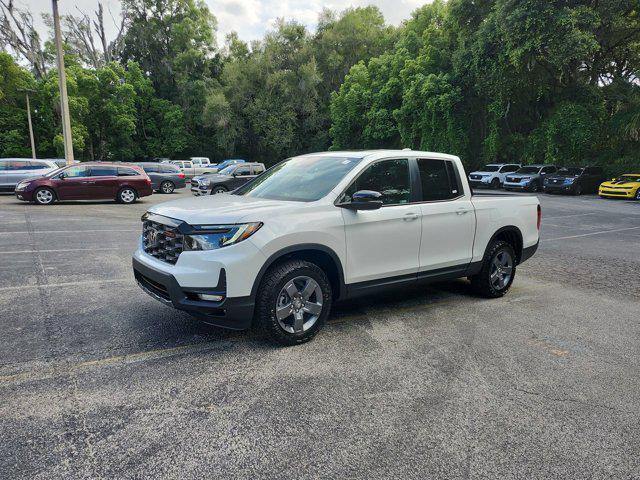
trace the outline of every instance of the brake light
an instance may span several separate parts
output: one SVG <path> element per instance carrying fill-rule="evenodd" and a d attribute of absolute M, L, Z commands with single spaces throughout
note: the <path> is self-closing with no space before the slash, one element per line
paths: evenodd
<path fill-rule="evenodd" d="M 542 216 L 541 207 L 539 204 L 537 207 L 537 229 L 540 230 Z"/>
<path fill-rule="evenodd" d="M 185 178 L 185 174 L 183 172 L 179 172 L 181 173 L 178 173 L 178 177 L 181 179 L 184 179 Z"/>

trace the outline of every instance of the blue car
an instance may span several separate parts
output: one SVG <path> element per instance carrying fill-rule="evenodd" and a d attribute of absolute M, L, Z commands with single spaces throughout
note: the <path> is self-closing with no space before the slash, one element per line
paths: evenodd
<path fill-rule="evenodd" d="M 224 168 L 230 165 L 240 163 L 244 163 L 247 161 L 243 159 L 226 159 L 228 160 L 224 160 L 216 165 L 211 167 L 213 169 L 217 172 L 221 171 Z"/>

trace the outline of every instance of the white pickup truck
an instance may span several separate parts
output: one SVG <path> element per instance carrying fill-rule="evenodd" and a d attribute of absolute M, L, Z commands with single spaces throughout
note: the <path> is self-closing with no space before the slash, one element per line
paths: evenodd
<path fill-rule="evenodd" d="M 216 165 L 211 163 L 208 157 L 192 157 L 188 160 L 174 160 L 170 162 L 179 167 L 182 173 L 184 173 L 186 178 L 191 180 L 194 176 L 216 172 L 212 169 Z"/>
<path fill-rule="evenodd" d="M 280 344 L 293 345 L 310 340 L 322 327 L 334 302 L 423 282 L 468 277 L 476 291 L 485 297 L 500 297 L 508 291 L 514 279 L 517 266 L 533 255 L 538 246 L 541 211 L 537 196 L 472 195 L 460 158 L 438 153 L 404 150 L 312 153 L 284 160 L 232 193 L 178 200 L 153 206 L 143 217 L 143 232 L 132 262 L 136 280 L 147 293 L 165 304 L 190 313 L 208 323 L 231 329 L 246 329 L 255 324 Z"/>

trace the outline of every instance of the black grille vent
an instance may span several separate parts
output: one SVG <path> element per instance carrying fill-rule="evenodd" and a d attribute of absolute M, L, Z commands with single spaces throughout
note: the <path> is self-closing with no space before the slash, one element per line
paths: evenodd
<path fill-rule="evenodd" d="M 162 261 L 172 264 L 176 263 L 180 254 L 183 250 L 183 235 L 174 227 L 146 219 L 143 223 L 143 247 L 145 252 Z"/>

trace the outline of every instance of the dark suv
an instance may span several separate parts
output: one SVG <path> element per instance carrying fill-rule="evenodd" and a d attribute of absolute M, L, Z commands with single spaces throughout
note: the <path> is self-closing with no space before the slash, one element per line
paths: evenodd
<path fill-rule="evenodd" d="M 176 189 L 180 189 L 186 186 L 185 174 L 181 171 L 179 167 L 175 165 L 166 163 L 148 162 L 139 162 L 134 165 L 142 167 L 146 174 L 150 177 L 152 184 L 152 190 L 166 194 L 170 194 Z"/>
<path fill-rule="evenodd" d="M 583 193 L 596 193 L 599 185 L 604 179 L 603 171 L 602 167 L 593 166 L 587 167 L 562 167 L 554 174 L 548 175 L 544 181 L 544 191 L 547 193 L 570 193 L 574 195 L 580 195 Z"/>
<path fill-rule="evenodd" d="M 214 174 L 210 174 L 194 177 L 191 181 L 191 190 L 194 195 L 200 195 L 224 193 L 240 187 L 265 171 L 265 167 L 263 163 L 245 162 L 247 163 L 234 164 L 227 166 L 219 172 Z"/>
<path fill-rule="evenodd" d="M 77 164 L 62 168 L 35 179 L 22 181 L 16 186 L 15 193 L 17 198 L 24 201 L 30 201 L 44 205 L 50 204 L 57 200 L 78 200 L 113 199 L 120 203 L 130 204 L 135 202 L 139 197 L 148 196 L 152 194 L 151 180 L 141 167 L 128 164 L 106 163 L 98 162 Z"/>

